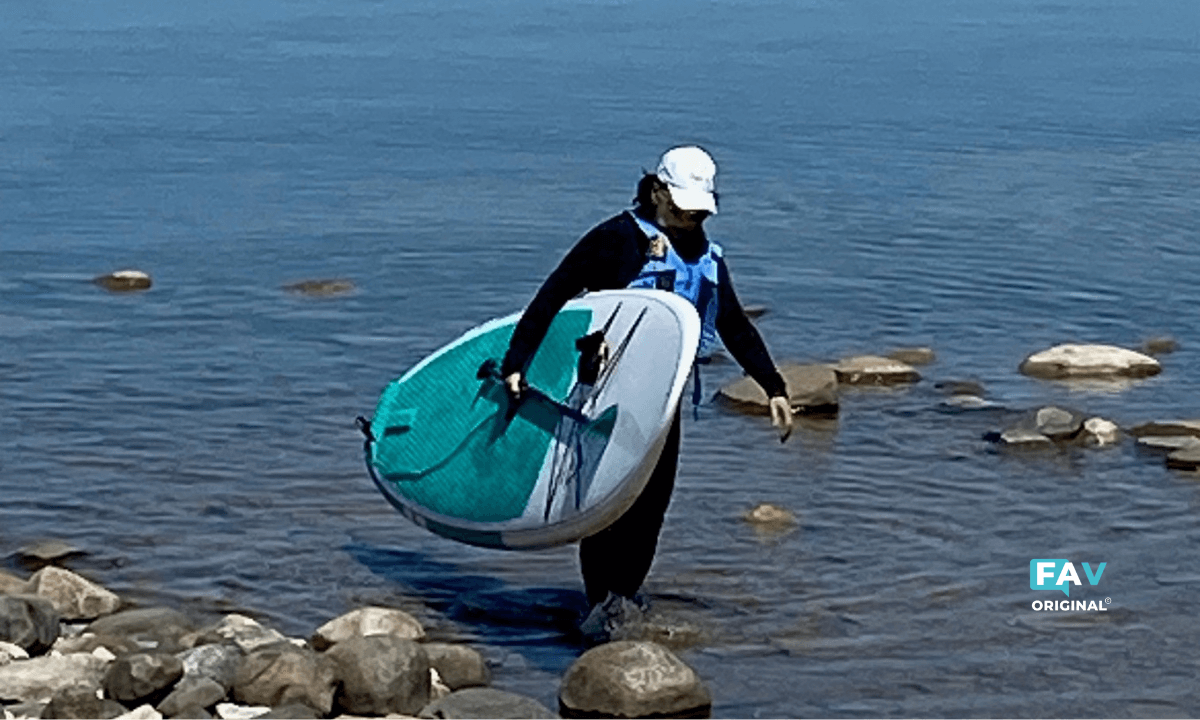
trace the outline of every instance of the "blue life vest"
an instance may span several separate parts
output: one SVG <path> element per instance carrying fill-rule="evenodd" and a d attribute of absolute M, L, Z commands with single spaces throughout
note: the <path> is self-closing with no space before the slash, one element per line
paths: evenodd
<path fill-rule="evenodd" d="M 722 249 L 716 243 L 709 241 L 708 248 L 695 262 L 687 263 L 676 252 L 665 235 L 658 227 L 634 214 L 630 213 L 641 229 L 651 241 L 651 252 L 638 275 L 627 287 L 634 288 L 650 288 L 670 291 L 686 299 L 696 307 L 701 321 L 701 336 L 697 357 L 705 360 L 717 344 L 716 320 L 718 309 L 718 259 L 722 257 Z M 664 250 L 658 257 L 652 254 L 656 243 Z"/>

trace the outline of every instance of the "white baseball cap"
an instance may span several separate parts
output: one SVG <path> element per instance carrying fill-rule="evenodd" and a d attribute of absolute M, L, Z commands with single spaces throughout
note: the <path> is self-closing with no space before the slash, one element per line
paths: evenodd
<path fill-rule="evenodd" d="M 715 179 L 717 169 L 714 161 L 706 151 L 696 146 L 683 146 L 670 149 L 661 157 L 656 173 L 657 178 L 668 186 L 673 202 L 679 209 L 687 211 L 705 211 L 715 214 L 717 210 Z"/>

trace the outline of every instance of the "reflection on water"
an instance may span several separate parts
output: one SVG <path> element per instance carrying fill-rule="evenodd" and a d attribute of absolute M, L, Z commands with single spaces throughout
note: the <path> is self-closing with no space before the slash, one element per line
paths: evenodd
<path fill-rule="evenodd" d="M 1000 449 L 981 439 L 1031 408 L 1054 403 L 1128 426 L 1148 420 L 1199 417 L 1196 222 L 1200 78 L 1189 10 L 1177 3 L 957 3 L 953 8 L 813 3 L 776 9 L 730 0 L 691 14 L 670 1 L 550 9 L 545 3 L 350 5 L 308 0 L 287 5 L 220 3 L 219 13 L 158 5 L 96 13 L 81 5 L 15 4 L 0 15 L 0 311 L 0 553 L 41 537 L 63 537 L 89 553 L 72 564 L 132 599 L 210 613 L 250 611 L 299 636 L 353 605 L 384 603 L 415 612 L 437 637 L 478 642 L 495 665 L 496 684 L 553 703 L 560 675 L 580 650 L 571 630 L 581 591 L 574 548 L 512 554 L 462 546 L 425 533 L 396 515 L 367 480 L 354 416 L 369 413 L 385 383 L 475 324 L 520 308 L 574 237 L 627 202 L 640 169 L 676 140 L 706 143 L 722 165 L 722 211 L 709 225 L 725 246 L 741 299 L 771 309 L 756 321 L 778 359 L 824 361 L 901 346 L 932 346 L 938 357 L 913 387 L 844 391 L 836 419 L 804 419 L 783 446 L 764 418 L 732 415 L 708 403 L 685 421 L 679 481 L 647 592 L 661 619 L 690 633 L 679 650 L 712 687 L 717 716 L 1184 716 L 1198 713 L 1194 682 L 1199 483 L 1128 440 L 1113 448 Z M 1162 335 L 1179 339 L 1160 376 L 1121 383 L 1039 382 L 1016 371 L 1026 355 L 1066 341 L 1136 346 Z M 1104 614 L 1034 613 L 1028 561 L 1056 557 L 1108 565 L 1100 585 L 1072 590 L 1083 600 L 1113 599 Z M 138 295 L 109 295 L 90 278 L 125 266 L 149 271 L 155 287 Z M 798 523 L 785 533 L 760 534 L 740 516 L 763 501 L 792 510 Z M 318 278 L 347 278 L 355 291 L 324 298 L 287 293 L 283 286 Z M 991 406 L 950 408 L 938 383 L 977 382 Z M 739 376 L 734 364 L 706 367 L 706 389 Z"/>

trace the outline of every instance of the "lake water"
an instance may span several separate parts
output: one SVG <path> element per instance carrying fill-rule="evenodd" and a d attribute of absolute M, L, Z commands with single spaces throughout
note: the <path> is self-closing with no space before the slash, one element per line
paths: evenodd
<path fill-rule="evenodd" d="M 298 636 L 364 602 L 397 604 L 415 611 L 437 636 L 476 642 L 495 664 L 495 685 L 554 704 L 559 678 L 579 652 L 561 622 L 580 585 L 573 547 L 534 553 L 488 552 L 437 538 L 402 520 L 369 483 L 353 418 L 370 414 L 383 384 L 471 326 L 522 307 L 560 256 L 586 228 L 626 207 L 638 175 L 673 143 L 703 143 L 719 161 L 722 206 L 709 231 L 724 244 L 742 301 L 770 308 L 758 323 L 777 360 L 819 361 L 922 344 L 938 355 L 912 388 L 845 392 L 836 422 L 807 422 L 782 446 L 765 422 L 705 405 L 685 423 L 680 477 L 647 591 L 657 608 L 704 632 L 680 652 L 713 690 L 715 716 L 1192 716 L 1199 713 L 1200 481 L 1125 442 L 1113 448 L 1008 453 L 981 439 L 1010 420 L 1007 412 L 945 413 L 937 382 L 972 379 L 1011 411 L 1058 402 L 1127 426 L 1154 419 L 1200 418 L 1200 252 L 1200 7 L 1161 0 L 1028 0 L 604 2 L 328 2 L 96 3 L 18 0 L 0 5 L 0 553 L 43 537 L 63 538 L 90 552 L 74 567 L 132 599 L 206 612 L 245 611 Z M 1016 368 L 1026 355 L 1067 340 L 1136 346 L 1163 334 L 1180 341 L 1158 377 L 1121 385 L 1067 385 L 1024 378 Z M 1112 600 L 1104 613 L 1034 613 L 1028 562 L 1038 557 L 1107 564 L 1099 585 L 1074 588 L 1071 599 Z M 778 503 L 800 518 L 792 532 L 761 535 L 738 517 L 759 502 Z M 89 283 L 94 275 L 129 266 L 156 279 L 149 293 L 113 296 Z M 289 295 L 283 285 L 311 278 L 349 278 L 356 291 L 333 299 Z M 722 364 L 705 375 L 710 390 L 739 372 Z"/>

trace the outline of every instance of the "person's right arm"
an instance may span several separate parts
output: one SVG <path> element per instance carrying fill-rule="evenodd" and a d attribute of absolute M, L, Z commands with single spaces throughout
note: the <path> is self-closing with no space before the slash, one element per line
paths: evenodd
<path fill-rule="evenodd" d="M 517 323 L 501 368 L 501 373 L 511 394 L 518 395 L 521 377 L 545 336 L 553 319 L 566 302 L 585 291 L 623 287 L 622 276 L 629 273 L 627 265 L 636 264 L 635 260 L 625 256 L 638 251 L 617 227 L 615 219 L 597 226 L 580 239 L 543 283 Z"/>

